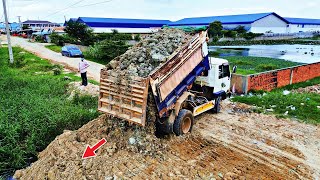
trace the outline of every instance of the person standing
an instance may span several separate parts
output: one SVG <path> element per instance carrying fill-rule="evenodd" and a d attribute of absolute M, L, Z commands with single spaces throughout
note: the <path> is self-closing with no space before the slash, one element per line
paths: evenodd
<path fill-rule="evenodd" d="M 88 63 L 84 58 L 82 55 L 81 60 L 79 63 L 79 72 L 81 73 L 82 83 L 83 86 L 87 86 L 88 83 L 87 78 L 87 69 L 90 65 Z"/>

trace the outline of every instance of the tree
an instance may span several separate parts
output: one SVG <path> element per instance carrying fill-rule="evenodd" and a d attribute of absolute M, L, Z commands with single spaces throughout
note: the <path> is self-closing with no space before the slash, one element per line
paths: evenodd
<path fill-rule="evenodd" d="M 223 27 L 221 22 L 219 21 L 215 21 L 211 23 L 210 22 L 208 31 L 209 37 L 213 38 L 211 37 L 218 37 L 222 35 L 222 33 Z"/>
<path fill-rule="evenodd" d="M 90 45 L 94 44 L 94 39 L 93 30 L 86 25 L 82 23 L 78 22 L 69 21 L 68 23 L 67 21 L 67 27 L 66 25 L 65 32 L 72 38 L 74 38 L 81 42 L 84 45 Z"/>
<path fill-rule="evenodd" d="M 234 31 L 235 31 L 239 34 L 245 34 L 247 31 L 244 26 L 239 26 L 235 28 Z"/>
<path fill-rule="evenodd" d="M 222 31 L 224 32 L 224 36 L 226 37 L 235 38 L 237 37 L 237 32 L 232 30 L 224 30 L 226 31 Z"/>
<path fill-rule="evenodd" d="M 25 24 L 22 26 L 22 30 L 30 29 L 29 25 Z"/>

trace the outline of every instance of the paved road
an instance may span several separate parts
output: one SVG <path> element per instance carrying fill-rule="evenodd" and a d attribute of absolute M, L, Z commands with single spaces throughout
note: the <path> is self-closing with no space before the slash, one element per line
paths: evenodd
<path fill-rule="evenodd" d="M 79 61 L 80 63 L 80 58 L 71 58 L 65 57 L 63 56 L 59 53 L 54 52 L 44 47 L 44 46 L 48 44 L 42 43 L 32 43 L 27 41 L 29 40 L 25 39 L 16 37 L 11 38 L 13 46 L 19 46 L 33 53 L 42 58 L 47 59 L 55 63 L 63 64 L 64 65 L 73 70 L 77 72 Z M 94 62 L 88 61 L 90 65 L 88 69 L 88 77 L 98 82 L 100 82 L 100 70 L 105 66 Z M 6 41 L 6 38 L 4 36 L 0 36 L 0 38 L 4 41 Z"/>

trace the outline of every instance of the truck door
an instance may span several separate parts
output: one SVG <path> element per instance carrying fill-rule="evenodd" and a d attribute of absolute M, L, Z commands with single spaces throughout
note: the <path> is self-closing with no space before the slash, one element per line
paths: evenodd
<path fill-rule="evenodd" d="M 219 78 L 218 76 L 219 80 L 218 89 L 221 90 L 226 91 L 230 89 L 230 73 L 229 64 L 225 63 L 221 65 L 219 65 Z"/>

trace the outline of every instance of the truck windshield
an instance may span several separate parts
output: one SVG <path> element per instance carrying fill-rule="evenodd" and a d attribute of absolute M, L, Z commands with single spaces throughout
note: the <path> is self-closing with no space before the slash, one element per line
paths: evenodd
<path fill-rule="evenodd" d="M 225 77 L 230 77 L 230 72 L 229 65 L 227 64 L 222 64 L 224 65 L 220 65 L 219 68 L 219 79 L 221 79 Z"/>

